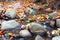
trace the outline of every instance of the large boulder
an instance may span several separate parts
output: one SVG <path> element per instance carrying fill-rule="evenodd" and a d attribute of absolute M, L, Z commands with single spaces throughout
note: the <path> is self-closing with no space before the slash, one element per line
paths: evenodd
<path fill-rule="evenodd" d="M 58 15 L 56 11 L 54 12 L 49 14 L 50 19 L 55 19 Z"/>
<path fill-rule="evenodd" d="M 14 18 L 16 17 L 16 10 L 11 8 L 10 8 L 6 10 L 5 15 L 9 17 Z"/>
<path fill-rule="evenodd" d="M 27 10 L 29 10 L 29 12 L 32 16 L 33 15 L 37 13 L 37 10 L 32 9 L 28 7 Z"/>
<path fill-rule="evenodd" d="M 56 26 L 59 27 L 60 27 L 60 19 L 56 19 Z"/>
<path fill-rule="evenodd" d="M 20 8 L 24 7 L 19 3 L 15 3 L 14 5 L 14 9 Z"/>
<path fill-rule="evenodd" d="M 14 20 L 8 20 L 10 21 L 6 21 L 2 22 L 1 27 L 2 25 L 1 30 L 9 29 L 7 30 L 12 29 L 17 28 L 15 29 L 20 28 L 20 24 Z"/>
<path fill-rule="evenodd" d="M 33 22 L 26 25 L 30 27 L 28 28 L 32 31 L 30 32 L 40 32 L 40 30 L 44 31 L 44 26 L 38 23 Z"/>
<path fill-rule="evenodd" d="M 22 30 L 19 32 L 20 36 L 25 37 L 31 37 L 31 33 L 27 30 Z"/>
<path fill-rule="evenodd" d="M 57 37 L 53 37 L 52 40 L 60 40 L 60 36 L 55 36 Z"/>
<path fill-rule="evenodd" d="M 37 35 L 35 39 L 36 40 L 45 40 L 39 35 Z"/>

